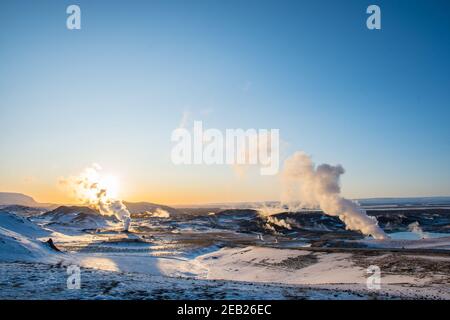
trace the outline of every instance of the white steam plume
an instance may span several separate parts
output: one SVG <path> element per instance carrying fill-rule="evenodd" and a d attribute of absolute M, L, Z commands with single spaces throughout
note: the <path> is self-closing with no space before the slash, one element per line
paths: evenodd
<path fill-rule="evenodd" d="M 276 225 L 283 228 L 290 230 L 292 229 L 292 227 L 288 221 L 284 219 L 279 219 L 275 217 L 271 216 L 268 216 L 267 219 L 267 223 L 269 224 Z"/>
<path fill-rule="evenodd" d="M 63 183 L 68 185 L 73 191 L 78 201 L 80 201 L 92 208 L 98 210 L 102 215 L 109 216 L 114 216 L 123 222 L 124 230 L 128 231 L 131 220 L 130 213 L 121 200 L 116 199 L 116 182 L 112 176 L 107 176 L 105 177 L 100 174 L 101 167 L 95 164 L 90 167 L 86 168 L 81 174 L 75 177 L 71 177 L 62 181 Z"/>
<path fill-rule="evenodd" d="M 336 216 L 345 223 L 347 229 L 359 231 L 366 235 L 370 235 L 377 239 L 387 239 L 389 238 L 379 226 L 375 217 L 371 217 L 366 214 L 365 210 L 356 203 L 340 196 L 340 185 L 339 181 L 340 175 L 344 173 L 344 169 L 341 165 L 333 166 L 326 164 L 322 164 L 316 167 L 309 156 L 302 152 L 296 152 L 292 156 L 285 160 L 282 176 L 283 187 L 282 202 L 288 205 L 292 211 L 292 203 L 299 209 L 299 202 L 302 207 L 320 207 L 327 215 Z"/>
<path fill-rule="evenodd" d="M 148 211 L 145 213 L 149 216 L 159 218 L 168 218 L 170 217 L 170 213 L 167 211 L 160 208 L 156 208 L 153 213 Z"/>
<path fill-rule="evenodd" d="M 419 222 L 416 221 L 408 225 L 408 227 L 409 231 L 414 233 L 416 234 L 423 239 L 425 239 L 429 238 L 429 235 L 424 232 L 420 226 Z"/>

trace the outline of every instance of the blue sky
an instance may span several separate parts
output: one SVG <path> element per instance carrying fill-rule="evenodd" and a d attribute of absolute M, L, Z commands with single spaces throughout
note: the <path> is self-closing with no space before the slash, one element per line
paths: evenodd
<path fill-rule="evenodd" d="M 276 199 L 279 193 L 276 178 L 254 176 L 238 179 L 229 168 L 194 167 L 176 167 L 170 162 L 171 131 L 179 125 L 184 112 L 189 112 L 191 120 L 203 120 L 206 127 L 224 128 L 279 128 L 283 140 L 287 142 L 283 156 L 300 149 L 312 155 L 317 163 L 343 164 L 347 171 L 343 178 L 343 191 L 348 197 L 450 195 L 450 3 L 446 1 L 243 1 L 25 1 L 1 1 L 0 18 L 0 115 L 2 122 L 0 169 L 0 190 L 25 192 L 42 201 L 67 201 L 57 184 L 58 177 L 74 174 L 95 161 L 121 177 L 124 198 L 174 203 L 257 200 Z M 69 31 L 66 27 L 66 6 L 78 3 L 82 13 L 82 30 Z M 380 5 L 382 17 L 382 30 L 366 29 L 366 7 L 371 4 Z"/>

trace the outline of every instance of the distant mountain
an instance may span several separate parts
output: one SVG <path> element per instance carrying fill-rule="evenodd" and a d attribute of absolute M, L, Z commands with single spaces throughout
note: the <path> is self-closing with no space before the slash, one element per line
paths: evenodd
<path fill-rule="evenodd" d="M 41 203 L 37 202 L 31 197 L 20 193 L 4 192 L 0 192 L 0 206 L 18 205 L 30 207 L 54 207 L 54 205 L 45 203 Z"/>
<path fill-rule="evenodd" d="M 442 196 L 437 196 L 435 197 L 415 197 L 393 198 L 375 198 L 361 199 L 357 199 L 358 203 L 363 206 L 437 206 L 441 205 L 442 206 L 446 206 L 450 205 L 450 197 Z"/>
<path fill-rule="evenodd" d="M 364 207 L 383 206 L 450 206 L 450 196 L 431 196 L 429 197 L 396 197 L 374 198 L 366 198 L 352 199 Z M 223 210 L 230 209 L 255 209 L 269 207 L 267 208 L 276 207 L 280 207 L 281 203 L 278 201 L 257 201 L 255 202 L 239 202 L 217 203 L 182 205 L 174 206 L 180 210 L 187 208 L 191 209 L 195 209 L 199 208 L 206 209 L 210 208 L 215 209 L 219 208 Z"/>
<path fill-rule="evenodd" d="M 35 206 L 39 205 L 32 197 L 22 194 L 18 193 L 0 192 L 0 205 L 16 205 L 31 206 Z"/>
<path fill-rule="evenodd" d="M 166 212 L 172 217 L 182 214 L 182 212 L 172 207 L 167 206 L 163 205 L 146 202 L 128 202 L 124 201 L 123 204 L 125 205 L 132 215 L 143 215 L 141 214 L 160 212 L 162 210 Z"/>

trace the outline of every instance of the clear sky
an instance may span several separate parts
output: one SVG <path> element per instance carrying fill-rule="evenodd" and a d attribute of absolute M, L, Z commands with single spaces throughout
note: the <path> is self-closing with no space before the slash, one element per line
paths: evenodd
<path fill-rule="evenodd" d="M 196 0 L 170 1 L 67 1 L 1 0 L 0 5 L 0 191 L 23 192 L 42 202 L 67 202 L 71 200 L 58 184 L 58 179 L 77 173 L 90 164 L 97 163 L 121 179 L 121 197 L 131 201 L 143 200 L 171 204 L 205 202 L 276 200 L 279 194 L 277 177 L 261 177 L 253 171 L 240 178 L 227 166 L 174 166 L 170 160 L 171 133 L 187 113 L 189 121 L 202 120 L 207 128 L 279 128 L 284 144 L 282 157 L 303 149 L 318 163 L 342 164 L 347 170 L 343 178 L 343 193 L 349 197 L 450 195 L 450 4 L 448 0 L 334 1 Z M 366 7 L 371 4 L 380 5 L 382 14 L 382 29 L 373 31 L 366 29 Z M 66 29 L 66 6 L 78 3 L 82 13 L 81 31 Z"/>

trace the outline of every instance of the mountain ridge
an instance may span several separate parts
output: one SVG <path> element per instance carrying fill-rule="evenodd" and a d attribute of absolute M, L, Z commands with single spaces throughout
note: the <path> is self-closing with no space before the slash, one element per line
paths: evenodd
<path fill-rule="evenodd" d="M 16 192 L 0 192 L 0 205 L 3 206 L 14 205 L 18 205 L 30 207 L 50 207 L 54 206 L 54 204 L 46 203 L 42 203 L 35 201 L 35 199 L 25 194 Z"/>

